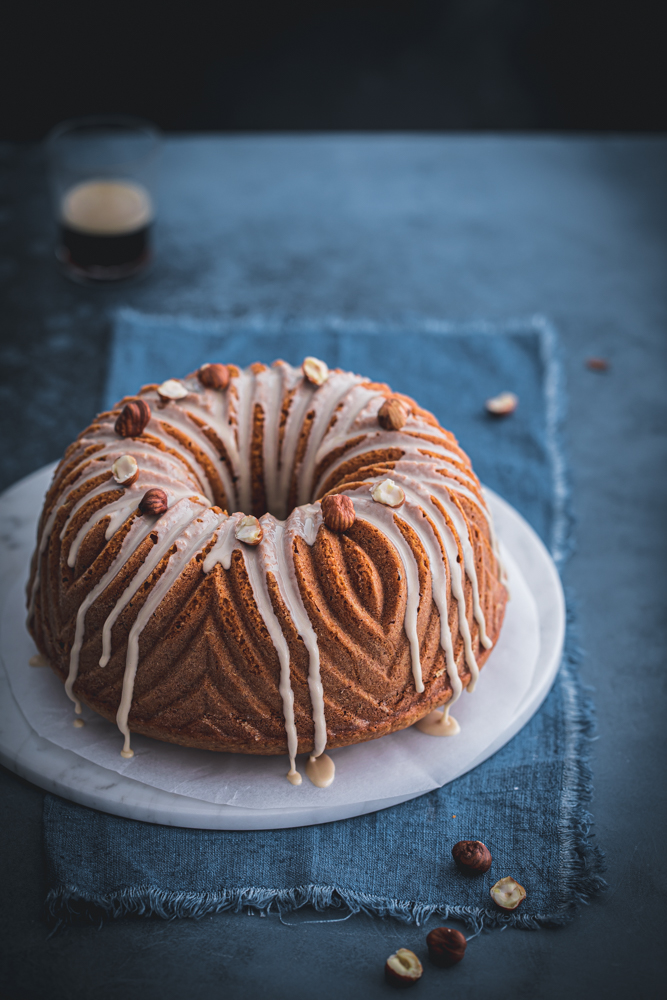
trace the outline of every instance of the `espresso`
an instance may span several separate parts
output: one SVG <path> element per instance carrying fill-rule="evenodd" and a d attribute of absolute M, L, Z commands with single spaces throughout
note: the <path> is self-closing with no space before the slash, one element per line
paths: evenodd
<path fill-rule="evenodd" d="M 75 277 L 100 281 L 119 280 L 137 273 L 144 268 L 150 259 L 153 209 L 149 194 L 144 188 L 134 183 L 122 181 L 90 181 L 75 186 L 66 193 L 61 204 L 59 258 Z"/>

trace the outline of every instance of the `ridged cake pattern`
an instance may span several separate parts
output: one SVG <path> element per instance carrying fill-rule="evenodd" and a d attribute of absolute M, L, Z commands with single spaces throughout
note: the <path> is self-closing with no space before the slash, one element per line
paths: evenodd
<path fill-rule="evenodd" d="M 184 379 L 146 387 L 97 419 L 69 448 L 57 469 L 45 501 L 28 590 L 29 628 L 80 712 L 80 699 L 117 724 L 124 737 L 123 755 L 131 756 L 130 730 L 185 745 L 250 753 L 289 753 L 291 781 L 298 782 L 294 757 L 305 750 L 318 759 L 326 747 L 352 744 L 402 728 L 475 687 L 480 668 L 500 631 L 507 593 L 490 515 L 471 463 L 454 438 L 413 401 L 363 377 L 321 365 L 313 377 L 279 360 L 271 366 L 225 367 L 222 387 L 202 370 Z M 340 493 L 352 500 L 354 521 L 344 532 L 326 526 L 320 500 Z"/>

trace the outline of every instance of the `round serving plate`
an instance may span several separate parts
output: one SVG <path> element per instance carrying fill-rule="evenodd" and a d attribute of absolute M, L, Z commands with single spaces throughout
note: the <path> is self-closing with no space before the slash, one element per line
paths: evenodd
<path fill-rule="evenodd" d="M 406 801 L 456 778 L 488 758 L 515 735 L 538 709 L 554 681 L 560 661 L 565 629 L 565 605 L 559 576 L 546 548 L 527 522 L 508 504 L 490 490 L 486 491 L 509 574 L 511 596 L 502 635 L 487 661 L 474 695 L 464 695 L 452 712 L 461 724 L 461 735 L 450 739 L 431 738 L 412 728 L 361 745 L 330 751 L 337 768 L 336 781 L 327 789 L 317 789 L 306 779 L 296 788 L 285 781 L 285 759 L 196 751 L 140 737 L 132 738 L 136 756 L 128 762 L 119 757 L 120 739 L 115 727 L 84 707 L 85 728 L 73 729 L 71 705 L 59 680 L 47 669 L 35 669 L 27 663 L 36 650 L 25 627 L 25 586 L 41 505 L 55 466 L 49 466 L 13 486 L 0 497 L 0 657 L 0 761 L 12 770 L 41 787 L 79 803 L 130 818 L 167 825 L 214 829 L 267 829 L 310 825 L 360 815 Z"/>

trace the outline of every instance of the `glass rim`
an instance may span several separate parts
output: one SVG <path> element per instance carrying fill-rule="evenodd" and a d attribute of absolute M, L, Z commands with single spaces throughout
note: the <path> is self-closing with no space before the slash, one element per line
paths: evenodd
<path fill-rule="evenodd" d="M 151 140 L 150 148 L 137 158 L 125 162 L 130 163 L 141 161 L 145 161 L 156 155 L 159 150 L 162 140 L 161 130 L 152 122 L 137 116 L 116 114 L 92 115 L 70 118 L 55 125 L 47 134 L 44 140 L 47 150 L 52 157 L 57 157 L 58 141 L 64 138 L 69 134 L 74 134 L 78 131 L 84 132 L 88 129 L 109 129 L 110 133 L 114 129 L 125 129 L 129 132 L 140 134 Z"/>

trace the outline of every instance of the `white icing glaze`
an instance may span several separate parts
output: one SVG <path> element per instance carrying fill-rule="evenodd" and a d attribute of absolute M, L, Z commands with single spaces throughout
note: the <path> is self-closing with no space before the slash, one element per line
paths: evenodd
<path fill-rule="evenodd" d="M 322 754 L 318 756 L 310 755 L 306 765 L 306 773 L 311 782 L 316 786 L 322 788 L 326 788 L 333 782 L 335 775 L 335 765 L 332 759 L 326 754 Z"/>
<path fill-rule="evenodd" d="M 177 552 L 171 554 L 166 567 L 148 595 L 128 635 L 126 661 L 121 698 L 116 717 L 118 727 L 125 738 L 123 750 L 130 751 L 130 733 L 128 721 L 139 657 L 139 639 L 143 629 L 179 575 L 187 566 L 190 560 L 204 545 L 219 525 L 223 515 L 191 505 L 186 513 L 193 515 L 172 543 L 175 529 L 168 531 L 168 536 L 155 547 L 164 553 L 174 546 Z M 145 570 L 143 566 L 138 574 L 146 579 L 152 570 Z"/>
<path fill-rule="evenodd" d="M 98 583 L 87 595 L 79 607 L 76 618 L 74 641 L 70 653 L 68 677 L 65 684 L 65 689 L 69 698 L 77 705 L 78 701 L 73 693 L 73 686 L 78 675 L 79 657 L 84 638 L 85 618 L 87 611 L 113 580 L 136 548 L 151 530 L 151 526 L 144 519 L 137 519 L 132 523 L 116 557 Z"/>
<path fill-rule="evenodd" d="M 394 510 L 366 499 L 356 493 L 353 500 L 357 517 L 369 522 L 390 538 L 402 562 L 407 584 L 407 598 L 404 625 L 410 648 L 413 675 L 417 692 L 421 694 L 424 690 L 422 675 L 417 623 L 420 595 L 419 577 L 417 565 L 413 552 L 394 521 Z"/>
<path fill-rule="evenodd" d="M 410 499 L 397 512 L 399 517 L 408 523 L 414 531 L 427 552 L 432 578 L 432 595 L 440 616 L 441 636 L 441 646 L 444 650 L 447 673 L 452 687 L 452 704 L 461 695 L 462 683 L 458 673 L 454 655 L 453 638 L 449 626 L 447 575 L 441 547 L 432 527 L 420 506 Z"/>
<path fill-rule="evenodd" d="M 305 539 L 305 527 L 308 520 L 321 523 L 320 505 L 306 505 L 294 510 L 285 523 L 273 520 L 265 527 L 265 534 L 272 538 L 273 544 L 267 544 L 265 551 L 265 566 L 273 573 L 281 597 L 289 613 L 295 628 L 305 645 L 309 656 L 308 682 L 313 714 L 314 732 L 314 754 L 319 757 L 326 745 L 326 726 L 323 690 L 320 673 L 320 657 L 317 637 L 303 604 L 295 570 L 292 549 L 295 537 L 299 536 Z M 317 532 L 313 527 L 308 529 L 311 537 Z"/>
<path fill-rule="evenodd" d="M 110 661 L 112 628 L 126 606 L 166 555 L 169 559 L 138 614 L 128 637 L 118 725 L 125 738 L 123 756 L 132 757 L 128 722 L 139 661 L 140 634 L 180 573 L 215 534 L 215 543 L 201 566 L 209 574 L 218 563 L 228 571 L 235 548 L 241 552 L 257 609 L 276 650 L 290 767 L 287 777 L 293 785 L 302 782 L 295 763 L 298 744 L 290 670 L 290 650 L 269 596 L 268 573 L 272 573 L 283 603 L 308 654 L 308 681 L 314 729 L 314 751 L 305 769 L 311 780 L 325 772 L 333 779 L 333 763 L 323 754 L 327 739 L 325 708 L 317 636 L 303 602 L 294 561 L 295 538 L 313 546 L 322 522 L 320 503 L 308 503 L 344 463 L 374 450 L 396 448 L 401 456 L 388 474 L 404 490 L 407 502 L 395 510 L 373 502 L 368 489 L 343 491 L 352 498 L 358 518 L 369 521 L 389 539 L 399 557 L 406 586 L 405 627 L 416 691 L 424 692 L 417 625 L 420 597 L 417 561 L 396 520 L 403 520 L 415 533 L 428 556 L 433 598 L 440 617 L 440 638 L 454 702 L 462 690 L 448 618 L 448 580 L 459 610 L 458 619 L 473 690 L 478 674 L 465 601 L 465 577 L 471 582 L 472 612 L 481 645 L 489 648 L 468 524 L 454 498 L 455 494 L 473 504 L 486 517 L 500 578 L 505 579 L 491 520 L 468 460 L 448 434 L 411 411 L 401 432 L 380 429 L 377 416 L 385 394 L 353 373 L 332 371 L 320 388 L 303 378 L 300 370 L 278 361 L 270 369 L 239 371 L 225 392 L 204 389 L 195 377 L 181 380 L 188 393 L 181 399 L 166 402 L 152 389 L 142 393 L 152 412 L 143 436 L 159 441 L 119 438 L 114 428 L 116 413 L 103 415 L 76 444 L 54 477 L 54 491 L 67 469 L 79 466 L 79 476 L 62 489 L 39 534 L 37 566 L 29 601 L 32 616 L 40 583 L 40 565 L 60 509 L 69 505 L 59 533 L 70 569 L 75 567 L 84 540 L 93 527 L 107 517 L 106 541 L 133 517 L 115 560 L 78 609 L 66 688 L 80 713 L 80 705 L 73 693 L 85 631 L 85 615 L 150 532 L 159 538 L 122 592 L 103 625 L 101 668 Z M 269 512 L 260 519 L 264 537 L 257 547 L 244 546 L 235 538 L 234 529 L 252 503 L 251 457 L 253 413 L 258 405 L 263 413 L 263 472 L 265 493 Z M 110 478 L 85 491 L 86 485 L 109 470 L 123 453 L 136 459 L 139 477 L 114 500 L 91 513 L 72 538 L 71 526 L 80 511 L 98 497 L 121 488 Z M 144 493 L 155 486 L 167 493 L 168 511 L 158 519 L 134 514 Z M 231 508 L 238 511 L 231 516 L 209 509 L 214 496 L 209 469 L 214 468 Z M 430 724 L 452 733 L 449 707 Z M 297 466 L 296 458 L 307 414 L 310 428 L 305 450 Z M 291 484 L 296 484 L 297 507 L 286 516 Z M 206 433 L 211 430 L 226 450 L 225 462 Z M 169 430 L 177 431 L 193 443 L 193 450 L 180 443 Z M 290 393 L 289 405 L 281 436 L 282 406 Z M 326 462 L 338 447 L 344 450 L 336 459 Z M 71 495 L 83 488 L 85 492 L 72 504 Z M 387 478 L 386 474 L 365 480 L 369 484 Z M 363 439 L 345 451 L 347 441 Z"/>
<path fill-rule="evenodd" d="M 290 770 L 287 777 L 295 785 L 302 781 L 295 768 L 298 740 L 294 719 L 294 698 L 290 680 L 290 657 L 288 645 L 273 609 L 268 590 L 266 560 L 272 526 L 268 525 L 260 545 L 252 549 L 239 543 L 234 534 L 235 525 L 244 516 L 238 512 L 228 519 L 221 527 L 218 539 L 204 561 L 203 568 L 205 573 L 209 573 L 219 561 L 226 570 L 230 569 L 232 552 L 236 548 L 242 553 L 256 605 L 269 634 L 279 659 L 281 673 L 279 688 L 282 700 L 290 763 Z"/>
<path fill-rule="evenodd" d="M 443 710 L 435 710 L 416 723 L 416 728 L 427 735 L 439 737 L 448 737 L 457 735 L 460 731 L 459 723 L 453 717 L 449 715 L 449 705 Z"/>
<path fill-rule="evenodd" d="M 141 566 L 125 589 L 112 610 L 105 620 L 102 633 L 103 647 L 102 655 L 99 661 L 99 667 L 106 667 L 111 655 L 111 631 L 120 614 L 180 536 L 192 519 L 201 513 L 201 506 L 189 500 L 182 500 L 172 507 L 155 522 L 146 521 L 148 530 L 144 535 L 151 533 L 158 535 L 158 542 L 153 547 Z"/>
<path fill-rule="evenodd" d="M 461 537 L 452 533 L 437 506 L 431 502 L 429 492 L 400 473 L 395 472 L 396 478 L 402 480 L 405 484 L 406 495 L 418 503 L 427 505 L 429 515 L 439 528 L 439 534 L 444 546 L 448 562 L 451 587 L 459 609 L 459 631 L 463 639 L 466 663 L 471 673 L 471 680 L 468 686 L 469 692 L 474 686 L 480 673 L 472 646 L 472 639 L 467 619 L 464 586 L 464 567 L 459 563 L 457 542 Z"/>

